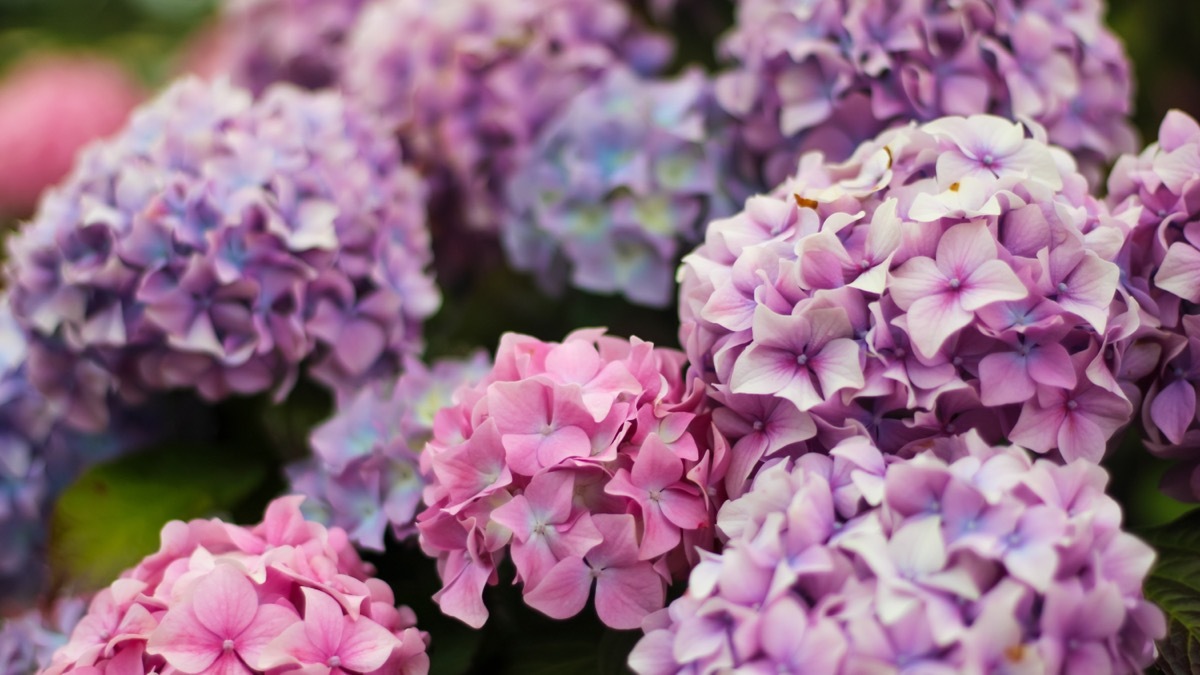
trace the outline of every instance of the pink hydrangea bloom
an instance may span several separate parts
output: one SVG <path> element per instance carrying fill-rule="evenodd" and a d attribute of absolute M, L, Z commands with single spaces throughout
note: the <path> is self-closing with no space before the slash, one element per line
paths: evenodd
<path fill-rule="evenodd" d="M 93 57 L 42 56 L 20 63 L 0 83 L 0 158 L 0 216 L 24 216 L 32 213 L 43 190 L 56 183 L 68 173 L 80 148 L 92 140 L 106 136 L 120 129 L 130 112 L 144 95 L 136 83 L 116 64 Z"/>
<path fill-rule="evenodd" d="M 1113 211 L 1134 225 L 1121 255 L 1124 285 L 1141 306 L 1143 327 L 1126 353 L 1129 388 L 1146 392 L 1140 409 L 1147 448 L 1161 456 L 1183 461 L 1165 477 L 1164 488 L 1177 498 L 1200 501 L 1200 409 L 1197 405 L 1197 387 L 1200 383 L 1200 315 L 1195 306 L 1200 300 L 1200 123 L 1180 111 L 1171 111 L 1163 120 L 1158 141 L 1136 156 L 1122 156 L 1109 179 L 1109 199 Z"/>
<path fill-rule="evenodd" d="M 770 194 L 749 198 L 742 213 L 711 223 L 704 244 L 685 259 L 680 274 L 681 337 L 695 374 L 724 409 L 716 418 L 734 446 L 725 486 L 734 497 L 759 462 L 772 456 L 827 450 L 844 438 L 865 433 L 890 453 L 930 437 L 976 429 L 992 443 L 1008 437 L 1037 452 L 1099 460 L 1109 439 L 1132 415 L 1133 405 L 1121 384 L 1119 350 L 1139 324 L 1136 306 L 1120 288 L 1116 258 L 1129 227 L 1088 194 L 1086 182 L 1065 152 L 1047 144 L 1039 132 L 997 117 L 947 118 L 886 132 L 841 164 L 827 164 L 818 152 L 804 156 L 795 175 Z"/>
<path fill-rule="evenodd" d="M 1091 178 L 1098 178 L 1106 163 L 1136 146 L 1136 135 L 1128 120 L 1132 105 L 1131 66 L 1118 37 L 1103 24 L 1105 4 L 1099 0 L 1068 2 L 992 0 L 985 2 L 946 2 L 939 0 L 743 0 L 737 4 L 736 26 L 721 43 L 721 52 L 730 65 L 717 90 L 724 108 L 740 121 L 742 145 L 761 171 L 765 187 L 776 184 L 792 170 L 798 154 L 819 149 L 837 161 L 848 157 L 857 145 L 889 127 L 951 115 L 993 114 L 1016 120 L 1030 120 L 1046 128 L 1051 142 L 1068 149 Z"/>
<path fill-rule="evenodd" d="M 713 426 L 700 391 L 683 385 L 683 354 L 636 339 L 617 339 L 595 329 L 574 332 L 559 344 L 509 333 L 502 338 L 492 372 L 479 384 L 458 390 L 456 404 L 437 413 L 433 437 L 420 458 L 427 479 L 426 508 L 416 519 L 423 551 L 437 559 L 444 588 L 435 596 L 444 612 L 478 628 L 489 617 L 481 596 L 485 586 L 499 582 L 497 567 L 510 554 L 527 604 L 552 617 L 565 619 L 583 610 L 594 587 L 596 612 L 604 623 L 615 628 L 636 628 L 646 614 L 663 606 L 667 582 L 682 576 L 712 540 L 711 519 L 721 493 L 708 491 L 724 474 L 727 450 Z"/>
<path fill-rule="evenodd" d="M 427 637 L 415 627 L 415 615 L 406 607 L 397 608 L 389 586 L 370 576 L 373 570 L 356 555 L 344 531 L 304 520 L 299 508 L 303 497 L 284 497 L 269 505 L 263 523 L 248 529 L 217 520 L 173 521 L 162 529 L 162 547 L 93 598 L 87 613 L 40 674 L 78 673 L 82 675 L 165 673 L 275 675 L 291 672 L 333 674 L 416 675 L 428 672 Z"/>
<path fill-rule="evenodd" d="M 912 457 L 887 456 L 864 438 L 847 439 L 830 453 L 773 462 L 758 474 L 747 494 L 722 506 L 716 526 L 726 545 L 720 554 L 707 553 L 691 574 L 686 595 L 644 622 L 647 633 L 631 654 L 630 665 L 639 675 L 704 674 L 723 672 L 831 675 L 884 672 L 935 673 L 1137 673 L 1155 661 L 1155 640 L 1166 634 L 1164 615 L 1143 597 L 1141 587 L 1156 557 L 1150 547 L 1121 529 L 1121 507 L 1103 492 L 1108 478 L 1100 467 L 1082 460 L 1063 465 L 1046 460 L 1034 461 L 1019 447 L 992 447 L 974 433 L 936 439 Z"/>

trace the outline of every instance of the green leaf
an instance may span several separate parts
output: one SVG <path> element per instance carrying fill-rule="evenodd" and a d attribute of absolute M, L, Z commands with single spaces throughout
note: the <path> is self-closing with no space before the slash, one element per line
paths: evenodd
<path fill-rule="evenodd" d="M 61 495 L 51 519 L 50 560 L 55 579 L 82 588 L 100 588 L 159 547 L 159 534 L 164 524 L 173 519 L 185 520 L 228 513 L 267 478 L 267 464 L 255 453 L 185 444 L 175 444 L 129 455 L 90 469 Z"/>
<path fill-rule="evenodd" d="M 1200 672 L 1200 511 L 1194 511 L 1168 525 L 1152 529 L 1144 533 L 1145 540 L 1158 551 L 1159 559 L 1145 585 L 1146 597 L 1164 611 L 1168 619 L 1168 637 L 1159 643 L 1160 657 L 1157 666 L 1164 673 L 1189 673 Z"/>

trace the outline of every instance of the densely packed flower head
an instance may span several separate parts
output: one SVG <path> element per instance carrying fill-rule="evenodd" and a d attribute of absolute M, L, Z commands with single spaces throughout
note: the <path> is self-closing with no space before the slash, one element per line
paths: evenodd
<path fill-rule="evenodd" d="M 425 271 L 430 257 L 421 181 L 400 163 L 393 143 L 334 94 L 310 94 L 285 86 L 272 89 L 258 102 L 226 84 L 183 80 L 135 115 L 123 134 L 84 153 L 69 179 L 46 197 L 36 218 L 11 243 L 9 276 L 16 314 L 35 336 L 29 359 L 30 377 L 52 401 L 71 404 L 70 419 L 80 427 L 102 428 L 104 395 L 111 386 L 128 400 L 175 387 L 194 387 L 207 399 L 271 389 L 285 394 L 307 360 L 310 375 L 343 393 L 376 376 L 395 374 L 403 357 L 420 349 L 420 325 L 439 305 L 438 291 Z"/>
<path fill-rule="evenodd" d="M 87 614 L 73 630 L 69 642 L 57 651 L 42 675 L 154 672 L 276 674 L 290 672 L 413 674 L 428 672 L 425 635 L 415 628 L 415 615 L 406 607 L 395 608 L 392 592 L 357 555 L 343 530 L 306 521 L 299 510 L 302 497 L 283 497 L 270 504 L 262 523 L 249 529 L 215 520 L 173 521 L 162 530 L 162 547 L 93 598 Z"/>
<path fill-rule="evenodd" d="M 315 429 L 311 437 L 313 456 L 288 468 L 293 491 L 308 496 L 303 509 L 313 520 L 345 529 L 354 543 L 363 548 L 383 551 L 385 532 L 390 529 L 399 540 L 415 533 L 413 522 L 425 483 L 419 471 L 419 454 L 432 436 L 436 411 L 454 404 L 453 394 L 460 386 L 473 385 L 492 370 L 487 356 L 481 353 L 467 360 L 442 360 L 429 367 L 414 359 L 409 361 L 398 381 L 375 383 L 338 408 L 333 418 Z"/>
<path fill-rule="evenodd" d="M 346 90 L 395 129 L 409 157 L 437 179 L 441 205 L 452 204 L 458 212 L 453 218 L 470 226 L 495 231 L 503 218 L 507 180 L 540 131 L 568 100 L 615 65 L 628 65 L 643 73 L 656 70 L 670 53 L 666 43 L 640 30 L 622 0 L 529 0 L 521 2 L 493 2 L 486 0 L 382 0 L 367 9 L 350 39 L 344 76 Z"/>
<path fill-rule="evenodd" d="M 55 409 L 28 380 L 25 361 L 29 350 L 25 336 L 17 325 L 6 296 L 0 299 L 0 613 L 28 605 L 43 590 L 48 568 L 46 557 L 49 520 L 56 498 L 86 467 L 145 445 L 166 435 L 168 416 L 118 408 L 109 428 L 99 433 L 78 432 L 63 424 Z"/>
<path fill-rule="evenodd" d="M 1123 282 L 1144 310 L 1145 330 L 1139 333 L 1127 359 L 1143 364 L 1142 374 L 1151 374 L 1142 406 L 1142 418 L 1148 448 L 1161 456 L 1184 460 L 1184 464 L 1168 475 L 1166 486 L 1174 496 L 1191 500 L 1200 499 L 1200 413 L 1197 407 L 1197 386 L 1200 381 L 1200 284 L 1200 200 L 1200 124 L 1182 112 L 1171 111 L 1162 122 L 1159 140 L 1136 156 L 1122 156 L 1109 179 L 1109 200 L 1114 211 L 1135 225 L 1122 252 Z"/>
<path fill-rule="evenodd" d="M 749 199 L 743 212 L 710 225 L 703 245 L 685 259 L 681 272 L 681 338 L 695 372 L 724 407 L 714 418 L 735 444 L 736 470 L 728 473 L 730 496 L 735 496 L 758 460 L 778 453 L 828 449 L 847 436 L 866 434 L 891 453 L 923 438 L 975 429 L 991 442 L 1007 438 L 1040 453 L 1057 452 L 1065 459 L 1100 459 L 1108 439 L 1132 416 L 1117 352 L 1140 321 L 1118 289 L 1120 272 L 1114 261 L 1128 228 L 1090 196 L 1066 153 L 1028 135 L 1021 125 L 992 116 L 951 117 L 884 133 L 843 164 L 827 165 L 819 153 L 804 155 L 796 175 L 770 194 Z"/>
<path fill-rule="evenodd" d="M 1018 447 L 990 447 L 974 434 L 939 439 L 911 458 L 886 457 L 865 438 L 847 439 L 831 453 L 777 461 L 760 471 L 747 494 L 722 506 L 716 526 L 726 545 L 720 554 L 707 553 L 691 575 L 686 595 L 646 621 L 647 634 L 631 654 L 630 665 L 641 675 L 730 672 L 820 674 L 880 672 L 976 673 L 1138 673 L 1155 660 L 1154 639 L 1165 635 L 1165 617 L 1142 596 L 1141 586 L 1156 556 L 1150 547 L 1121 529 L 1121 507 L 1103 492 L 1108 478 L 1100 467 L 1080 459 L 1065 465 L 1031 458 Z"/>
<path fill-rule="evenodd" d="M 0 157 L 6 158 L 0 164 L 0 216 L 27 216 L 32 213 L 43 190 L 56 183 L 67 174 L 79 149 L 89 142 L 117 131 L 144 94 L 130 76 L 115 64 L 96 58 L 45 56 L 32 58 L 19 64 L 0 81 Z"/>
<path fill-rule="evenodd" d="M 682 577 L 695 561 L 697 548 L 711 545 L 715 498 L 706 488 L 721 477 L 727 455 L 722 439 L 713 433 L 700 390 L 686 388 L 682 377 L 683 355 L 640 340 L 605 336 L 600 329 L 574 331 L 560 344 L 509 333 L 502 338 L 492 372 L 480 384 L 458 390 L 456 405 L 438 412 L 433 437 L 419 459 L 429 482 L 423 497 L 428 507 L 417 516 L 421 547 L 437 560 L 444 587 L 434 596 L 444 612 L 478 628 L 489 616 L 481 597 L 485 586 L 499 583 L 498 565 L 510 554 L 527 604 L 553 618 L 567 618 L 584 609 L 594 585 L 598 618 L 614 628 L 636 628 L 646 614 L 663 606 L 667 581 Z"/>
<path fill-rule="evenodd" d="M 319 89 L 338 85 L 341 80 L 345 47 L 348 35 L 370 0 L 226 0 L 218 30 L 221 34 L 220 70 L 227 70 L 235 82 L 258 95 L 276 82 L 288 82 L 307 89 Z"/>
<path fill-rule="evenodd" d="M 0 673 L 7 675 L 33 675 L 50 664 L 53 653 L 66 644 L 69 636 L 85 613 L 88 603 L 83 597 L 63 597 L 44 610 L 35 609 L 14 617 L 0 621 Z"/>
<path fill-rule="evenodd" d="M 718 96 L 727 110 L 742 121 L 742 138 L 748 150 L 761 158 L 763 186 L 775 185 L 790 172 L 799 153 L 819 149 L 838 161 L 850 155 L 859 143 L 894 125 L 952 115 L 994 114 L 1017 120 L 1032 120 L 1047 128 L 1051 142 L 1068 149 L 1093 178 L 1107 161 L 1136 147 L 1136 136 L 1127 119 L 1132 105 L 1131 67 L 1117 37 L 1104 26 L 1102 0 L 1071 2 L 1004 0 L 747 0 L 738 3 L 735 27 L 722 42 L 721 51 L 732 67 L 719 84 Z"/>
<path fill-rule="evenodd" d="M 540 133 L 530 154 L 512 180 L 509 189 L 509 214 L 502 233 L 509 259 L 516 268 L 534 272 L 545 287 L 558 288 L 567 276 L 572 286 L 594 292 L 619 293 L 638 305 L 667 306 L 675 293 L 673 279 L 681 244 L 696 245 L 704 222 L 733 212 L 725 183 L 719 121 L 706 74 L 694 69 L 674 79 L 643 79 L 627 69 L 617 67 L 570 102 Z"/>

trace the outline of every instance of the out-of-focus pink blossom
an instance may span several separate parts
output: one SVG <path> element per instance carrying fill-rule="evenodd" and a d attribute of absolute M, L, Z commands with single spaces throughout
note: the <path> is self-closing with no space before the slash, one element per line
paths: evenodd
<path fill-rule="evenodd" d="M 34 57 L 19 63 L 0 80 L 0 187 L 0 216 L 25 216 L 32 213 L 43 190 L 61 180 L 69 171 L 79 150 L 90 141 L 112 134 L 123 126 L 130 112 L 144 96 L 143 91 L 119 65 L 96 57 L 47 55 Z"/>

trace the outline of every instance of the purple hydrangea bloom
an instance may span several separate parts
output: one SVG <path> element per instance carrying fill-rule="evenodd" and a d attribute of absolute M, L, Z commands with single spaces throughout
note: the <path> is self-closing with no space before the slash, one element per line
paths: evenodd
<path fill-rule="evenodd" d="M 886 456 L 864 438 L 847 439 L 828 456 L 813 454 L 764 466 L 745 495 L 722 506 L 716 525 L 725 545 L 721 554 L 707 553 L 691 574 L 686 595 L 644 622 L 647 634 L 632 652 L 629 664 L 641 675 L 716 672 L 822 674 L 881 672 L 1137 673 L 1155 660 L 1154 639 L 1166 635 L 1163 613 L 1143 598 L 1141 586 L 1155 558 L 1152 548 L 1121 529 L 1121 507 L 1103 492 L 1108 478 L 1100 467 L 1082 460 L 1063 465 L 1046 460 L 1033 461 L 1020 447 L 991 447 L 976 434 L 938 438 L 913 457 Z"/>
<path fill-rule="evenodd" d="M 641 79 L 629 70 L 617 68 L 579 95 L 543 130 L 509 187 L 510 212 L 502 232 L 509 259 L 516 268 L 536 273 L 545 288 L 557 289 L 568 275 L 572 286 L 594 292 L 621 294 L 637 304 L 659 307 L 668 305 L 675 291 L 673 280 L 681 243 L 698 244 L 703 223 L 732 213 L 723 167 L 719 122 L 705 74 L 693 69 L 672 80 Z"/>
<path fill-rule="evenodd" d="M 1131 68 L 1119 39 L 1104 26 L 1102 0 L 1073 2 L 1005 0 L 946 2 L 939 0 L 744 0 L 738 4 L 735 27 L 720 46 L 731 67 L 719 84 L 718 95 L 725 108 L 742 122 L 741 137 L 749 154 L 759 157 L 764 187 L 776 184 L 790 172 L 799 153 L 819 149 L 838 161 L 848 156 L 859 143 L 894 125 L 951 115 L 994 114 L 1017 120 L 1033 120 L 1047 129 L 1051 141 L 1071 151 L 1091 178 L 1098 176 L 1105 163 L 1136 146 L 1136 136 L 1127 119 L 1132 106 Z"/>
<path fill-rule="evenodd" d="M 83 429 L 104 427 L 103 397 L 111 386 L 129 401 L 159 391 L 187 386 L 211 401 L 234 393 L 287 392 L 305 362 L 309 374 L 342 394 L 377 376 L 395 375 L 404 357 L 419 351 L 421 323 L 440 305 L 439 293 L 425 270 L 430 260 L 421 181 L 400 163 L 393 143 L 333 93 L 310 94 L 282 84 L 254 103 L 248 93 L 224 85 L 185 80 L 136 113 L 123 133 L 84 152 L 70 178 L 46 197 L 38 214 L 10 244 L 14 312 L 33 335 L 29 377 Z"/>
<path fill-rule="evenodd" d="M 749 199 L 743 212 L 708 226 L 705 243 L 685 259 L 681 272 L 681 336 L 694 372 L 726 410 L 715 419 L 736 446 L 726 488 L 735 497 L 759 460 L 778 454 L 828 450 L 846 437 L 865 434 L 891 453 L 930 437 L 976 429 L 991 443 L 1007 438 L 1038 452 L 1099 460 L 1108 439 L 1132 417 L 1133 406 L 1121 385 L 1118 352 L 1140 320 L 1119 288 L 1116 257 L 1128 228 L 1091 196 L 1068 155 L 1017 124 L 997 117 L 974 115 L 892 130 L 863 146 L 846 164 L 828 165 L 818 152 L 802 157 L 797 174 L 770 194 Z"/>
<path fill-rule="evenodd" d="M 309 517 L 330 526 L 342 527 L 359 547 L 383 551 L 385 532 L 389 526 L 399 540 L 415 533 L 413 522 L 425 484 L 419 470 L 419 453 L 432 435 L 436 411 L 453 405 L 455 391 L 461 386 L 472 386 L 492 369 L 487 356 L 481 352 L 466 360 L 442 360 L 429 367 L 414 359 L 406 364 L 403 376 L 391 383 L 378 382 L 354 396 L 336 411 L 334 417 L 315 429 L 310 440 L 315 456 L 288 468 L 293 491 L 309 497 L 302 506 Z"/>
<path fill-rule="evenodd" d="M 7 675 L 32 675 L 49 666 L 53 653 L 68 642 L 69 636 L 84 615 L 88 604 L 84 597 L 65 597 L 55 602 L 48 611 L 32 610 L 24 614 L 0 621 L 0 673 Z"/>
<path fill-rule="evenodd" d="M 223 53 L 218 57 L 236 83 L 249 89 L 257 95 L 276 82 L 288 82 L 307 89 L 318 89 L 337 85 L 341 79 L 343 53 L 347 37 L 369 0 L 225 0 L 220 27 Z"/>
<path fill-rule="evenodd" d="M 497 231 L 503 216 L 505 191 L 509 178 L 545 124 L 575 95 L 613 66 L 627 65 L 642 73 L 657 71 L 671 51 L 665 42 L 639 29 L 622 0 L 529 0 L 522 2 L 493 2 L 486 0 L 382 0 L 368 9 L 349 40 L 344 80 L 347 91 L 393 127 L 413 161 L 438 178 L 438 205 L 456 212 L 446 218 L 482 230 Z"/>
<path fill-rule="evenodd" d="M 1200 501 L 1200 409 L 1197 405 L 1197 387 L 1200 383 L 1200 313 L 1196 309 L 1200 294 L 1200 124 L 1184 113 L 1172 110 L 1162 122 L 1159 140 L 1137 155 L 1122 156 L 1109 179 L 1109 201 L 1114 212 L 1134 226 L 1121 253 L 1124 285 L 1141 306 L 1144 326 L 1127 352 L 1131 380 L 1143 385 L 1142 418 L 1147 448 L 1161 456 L 1183 461 L 1166 476 L 1164 486 L 1175 498 Z"/>

